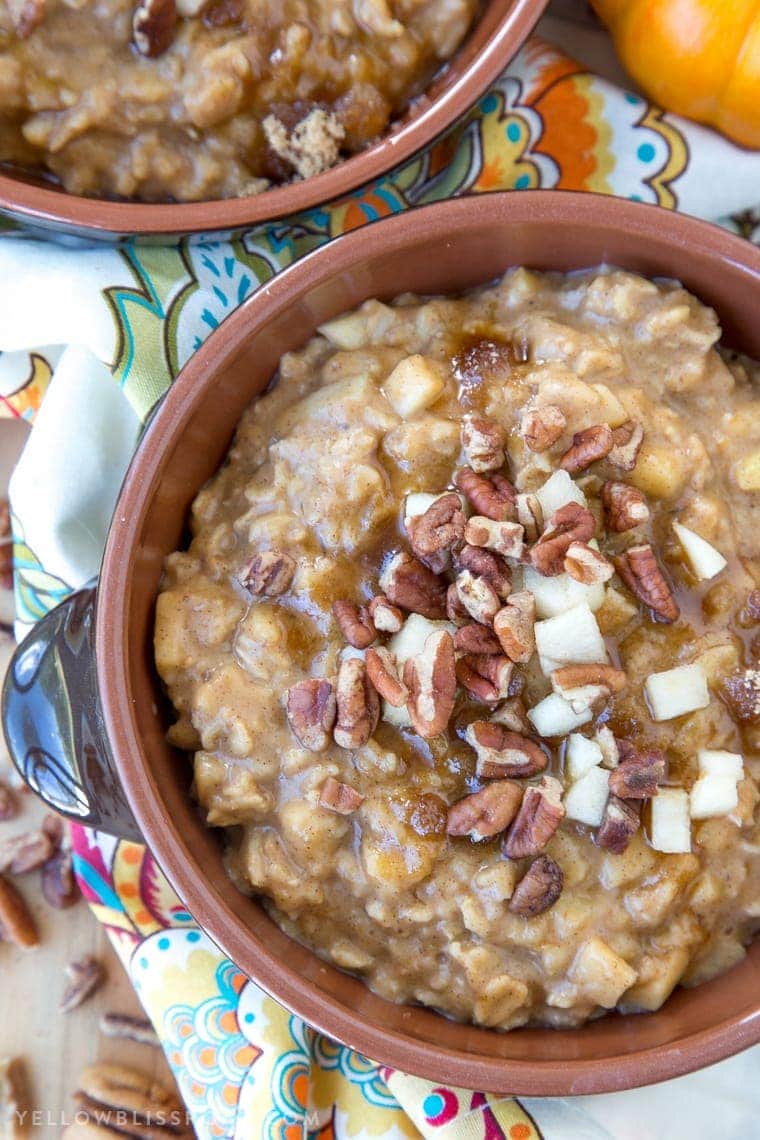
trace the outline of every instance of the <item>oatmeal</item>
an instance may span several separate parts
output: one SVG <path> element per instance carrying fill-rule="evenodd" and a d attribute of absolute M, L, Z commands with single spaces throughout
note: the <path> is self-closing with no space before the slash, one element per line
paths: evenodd
<path fill-rule="evenodd" d="M 760 826 L 757 821 L 760 621 L 759 558 L 760 420 L 756 395 L 757 366 L 721 350 L 716 315 L 679 286 L 608 269 L 565 276 L 516 269 L 496 284 L 457 298 L 373 301 L 329 323 L 300 351 L 283 356 L 277 384 L 246 411 L 225 466 L 194 500 L 191 547 L 169 557 L 157 608 L 155 659 L 178 715 L 169 739 L 194 754 L 194 789 L 210 826 L 226 830 L 228 870 L 241 890 L 261 896 L 286 931 L 390 1000 L 427 1004 L 453 1017 L 505 1029 L 527 1023 L 572 1026 L 609 1009 L 655 1010 L 678 984 L 695 985 L 740 960 L 760 917 Z"/>
<path fill-rule="evenodd" d="M 0 0 L 0 163 L 53 175 L 70 193 L 154 201 L 187 201 L 253 195 L 272 185 L 317 174 L 378 139 L 460 46 L 475 16 L 479 0 L 205 0 L 102 0 L 83 4 L 75 0 Z"/>

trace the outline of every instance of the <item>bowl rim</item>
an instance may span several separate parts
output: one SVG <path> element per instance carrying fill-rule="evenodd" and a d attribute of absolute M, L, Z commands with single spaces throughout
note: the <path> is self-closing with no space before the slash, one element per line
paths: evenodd
<path fill-rule="evenodd" d="M 610 1092 L 659 1082 L 702 1068 L 760 1041 L 760 993 L 754 1007 L 663 1044 L 597 1058 L 524 1060 L 467 1053 L 436 1043 L 412 1039 L 396 1029 L 372 1026 L 311 984 L 304 984 L 292 967 L 262 945 L 253 946 L 245 923 L 202 877 L 194 875 L 184 856 L 178 827 L 162 808 L 148 762 L 140 762 L 141 744 L 122 661 L 126 652 L 130 552 L 134 547 L 161 467 L 163 450 L 181 429 L 201 395 L 203 374 L 221 369 L 252 332 L 289 303 L 292 288 L 315 273 L 311 287 L 356 265 L 369 230 L 382 226 L 384 251 L 404 247 L 407 211 L 342 236 L 290 266 L 250 298 L 211 335 L 185 365 L 147 429 L 121 491 L 108 537 L 102 566 L 96 620 L 96 664 L 104 722 L 116 755 L 131 757 L 127 764 L 118 762 L 119 775 L 141 831 L 158 862 L 191 914 L 204 914 L 203 928 L 220 949 L 263 989 L 318 1030 L 383 1064 L 432 1080 L 446 1079 L 449 1084 L 504 1094 L 550 1096 Z M 760 249 L 710 223 L 644 204 L 594 194 L 557 191 L 519 191 L 452 199 L 414 209 L 418 227 L 428 226 L 441 241 L 487 197 L 509 226 L 555 217 L 567 222 L 596 226 L 603 210 L 631 234 L 652 234 L 654 221 L 668 221 L 667 241 L 734 263 L 760 285 Z M 109 621 L 98 620 L 105 609 Z"/>
<path fill-rule="evenodd" d="M 545 9 L 549 0 L 511 0 L 511 6 L 499 18 L 493 35 L 449 87 L 363 151 L 343 161 L 331 169 L 303 181 L 286 184 L 250 197 L 179 203 L 124 202 L 79 196 L 0 173 L 0 211 L 43 225 L 85 229 L 94 236 L 175 237 L 197 233 L 215 233 L 268 223 L 342 198 L 388 174 L 436 140 L 475 104 L 519 51 Z M 467 44 L 470 32 L 451 62 Z"/>

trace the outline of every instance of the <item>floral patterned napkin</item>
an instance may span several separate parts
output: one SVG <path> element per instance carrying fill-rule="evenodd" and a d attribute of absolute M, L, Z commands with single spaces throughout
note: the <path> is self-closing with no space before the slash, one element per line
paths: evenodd
<path fill-rule="evenodd" d="M 422 155 L 388 176 L 339 202 L 214 243 L 75 250 L 13 236 L 0 242 L 0 414 L 33 421 L 34 427 L 11 484 L 16 564 L 16 602 L 22 630 L 95 574 L 119 485 L 149 411 L 205 337 L 263 282 L 305 253 L 343 232 L 414 205 L 468 192 L 542 187 L 600 191 L 717 219 L 753 240 L 760 240 L 760 153 L 745 151 L 704 129 L 667 114 L 594 74 L 535 37 L 461 124 Z M 755 1136 L 760 1108 L 757 1048 L 704 1072 L 641 1091 L 594 1097 L 518 1101 L 432 1083 L 385 1068 L 319 1035 L 268 997 L 219 952 L 193 922 L 144 847 L 74 826 L 77 875 L 90 905 L 107 930 L 163 1042 L 201 1140 L 228 1137 L 234 1140 L 435 1137 L 441 1140 L 596 1140 L 707 1140 L 715 1135 Z"/>

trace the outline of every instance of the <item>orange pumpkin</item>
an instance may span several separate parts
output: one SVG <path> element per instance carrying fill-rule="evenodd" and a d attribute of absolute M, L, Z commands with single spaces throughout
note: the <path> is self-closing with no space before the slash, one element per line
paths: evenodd
<path fill-rule="evenodd" d="M 610 30 L 620 58 L 632 76 L 653 100 L 668 109 L 715 127 L 746 147 L 760 148 L 760 0 L 591 0 L 593 6 Z"/>

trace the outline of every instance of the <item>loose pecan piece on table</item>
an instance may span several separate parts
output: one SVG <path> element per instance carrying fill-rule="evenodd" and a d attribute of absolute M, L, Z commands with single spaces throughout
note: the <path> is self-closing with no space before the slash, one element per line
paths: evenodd
<path fill-rule="evenodd" d="M 508 905 L 510 911 L 523 917 L 533 917 L 549 909 L 561 895 L 564 881 L 562 871 L 558 864 L 548 856 L 544 854 L 538 856 L 532 863 L 514 891 Z"/>
<path fill-rule="evenodd" d="M 564 569 L 572 578 L 586 585 L 590 585 L 607 582 L 613 575 L 615 570 L 613 564 L 603 554 L 584 542 L 573 541 L 569 546 L 564 559 Z"/>
<path fill-rule="evenodd" d="M 503 654 L 465 654 L 456 663 L 456 678 L 473 700 L 489 704 L 493 704 L 507 697 L 515 665 Z"/>
<path fill-rule="evenodd" d="M 469 467 L 463 467 L 456 472 L 454 480 L 456 486 L 469 501 L 478 514 L 496 521 L 507 521 L 515 518 L 517 493 L 509 480 L 498 472 L 488 476 L 475 472 Z"/>
<path fill-rule="evenodd" d="M 44 864 L 41 869 L 41 887 L 44 898 L 53 907 L 60 910 L 67 909 L 72 906 L 78 901 L 80 894 L 73 872 L 72 856 L 69 850 L 59 848 Z"/>
<path fill-rule="evenodd" d="M 525 664 L 529 661 L 535 649 L 535 635 L 534 631 L 536 612 L 535 598 L 530 591 L 520 591 L 508 596 L 506 604 L 494 617 L 494 631 L 505 654 L 513 662 Z"/>
<path fill-rule="evenodd" d="M 241 583 L 252 595 L 279 596 L 286 592 L 292 581 L 296 567 L 294 559 L 285 553 L 274 551 L 265 551 L 255 555 L 240 576 Z"/>
<path fill-rule="evenodd" d="M 401 707 L 406 704 L 409 697 L 408 689 L 399 676 L 399 672 L 396 660 L 391 651 L 385 647 L 378 646 L 367 650 L 365 661 L 367 674 L 378 694 L 394 707 Z"/>
<path fill-rule="evenodd" d="M 120 1039 L 133 1041 L 137 1044 L 160 1047 L 160 1041 L 151 1022 L 146 1019 L 113 1011 L 107 1011 L 100 1016 L 98 1027 L 100 1032 L 103 1036 L 113 1039 Z"/>
<path fill-rule="evenodd" d="M 286 696 L 286 714 L 291 730 L 304 748 L 314 752 L 321 752 L 327 748 L 335 721 L 337 709 L 333 685 L 325 679 L 312 678 L 296 683 L 288 689 Z"/>
<path fill-rule="evenodd" d="M 615 568 L 628 589 L 651 610 L 654 615 L 665 623 L 671 623 L 677 620 L 680 615 L 680 609 L 659 565 L 653 549 L 649 543 L 632 547 L 614 559 Z"/>
<path fill-rule="evenodd" d="M 349 645 L 357 649 L 365 649 L 375 640 L 377 633 L 374 623 L 367 607 L 358 605 L 348 600 L 341 599 L 333 602 L 332 611 L 342 635 Z"/>
<path fill-rule="evenodd" d="M 465 530 L 465 538 L 468 545 L 491 550 L 504 557 L 520 560 L 523 554 L 524 542 L 524 529 L 519 523 L 511 521 L 496 521 L 483 516 L 471 516 L 467 522 Z"/>
<path fill-rule="evenodd" d="M 427 637 L 423 652 L 405 662 L 403 678 L 409 693 L 407 709 L 414 728 L 424 738 L 429 739 L 439 734 L 447 726 L 453 710 L 456 693 L 455 655 L 453 639 L 446 630 L 439 630 Z"/>
<path fill-rule="evenodd" d="M 135 9 L 132 22 L 133 45 L 141 55 L 151 58 L 157 57 L 165 52 L 173 41 L 177 18 L 176 0 L 143 0 Z"/>
<path fill-rule="evenodd" d="M 574 543 L 587 543 L 593 536 L 596 525 L 595 517 L 589 510 L 574 502 L 569 502 L 554 512 L 548 527 L 531 549 L 530 560 L 535 569 L 544 576 L 556 576 L 563 573 L 565 557 L 570 546 Z"/>
<path fill-rule="evenodd" d="M 520 431 L 527 447 L 532 451 L 538 453 L 544 452 L 554 444 L 562 435 L 567 425 L 566 417 L 557 405 L 547 404 L 536 408 L 528 410 L 522 417 Z"/>
<path fill-rule="evenodd" d="M 497 471 L 504 464 L 506 457 L 505 453 L 506 433 L 500 425 L 484 417 L 475 415 L 466 415 L 461 426 L 462 447 L 469 466 L 477 473 Z"/>
<path fill-rule="evenodd" d="M 473 574 L 486 580 L 493 588 L 500 598 L 506 598 L 511 590 L 511 574 L 507 563 L 500 555 L 493 551 L 485 548 L 466 544 L 458 553 L 456 561 L 459 570 L 468 570 Z"/>
<path fill-rule="evenodd" d="M 522 787 L 510 780 L 501 780 L 491 783 L 479 791 L 465 797 L 449 808 L 446 831 L 451 836 L 469 836 L 472 840 L 478 841 L 498 834 L 506 828 L 517 813 L 523 794 Z"/>
<path fill-rule="evenodd" d="M 39 944 L 39 936 L 36 923 L 24 899 L 9 880 L 0 875 L 0 928 L 3 932 L 3 936 L 18 946 L 24 948 L 33 948 Z"/>
<path fill-rule="evenodd" d="M 381 589 L 391 603 L 407 611 L 417 613 L 432 620 L 445 618 L 447 583 L 411 554 L 402 551 L 394 554 L 380 575 L 379 583 Z"/>
<path fill-rule="evenodd" d="M 601 497 L 607 524 L 610 530 L 616 533 L 623 533 L 647 522 L 650 517 L 650 511 L 644 495 L 641 491 L 625 483 L 616 481 L 604 481 L 601 490 Z"/>
<path fill-rule="evenodd" d="M 459 600 L 472 619 L 485 625 L 490 625 L 501 606 L 500 600 L 495 590 L 488 580 L 472 573 L 465 569 L 458 574 L 455 583 Z"/>
<path fill-rule="evenodd" d="M 630 471 L 635 468 L 644 437 L 644 432 L 641 424 L 629 420 L 613 430 L 613 445 L 607 456 L 607 462 L 621 470 Z"/>
<path fill-rule="evenodd" d="M 384 595 L 376 595 L 369 603 L 367 608 L 376 630 L 380 632 L 397 633 L 401 628 L 404 621 L 404 616 L 402 611 L 391 603 Z"/>
<path fill-rule="evenodd" d="M 485 655 L 502 654 L 502 648 L 497 636 L 488 626 L 475 622 L 471 622 L 458 628 L 454 635 L 454 645 L 457 652 L 465 654 Z"/>
<path fill-rule="evenodd" d="M 562 456 L 559 464 L 560 468 L 571 474 L 584 470 L 593 463 L 604 458 L 610 453 L 614 442 L 613 432 L 607 423 L 600 423 L 589 427 L 574 434 L 571 446 Z"/>
<path fill-rule="evenodd" d="M 21 832 L 0 840 L 0 873 L 24 874 L 40 867 L 53 855 L 55 847 L 49 836 L 43 829 Z"/>
<path fill-rule="evenodd" d="M 7 822 L 15 818 L 18 813 L 18 803 L 14 792 L 4 781 L 0 781 L 0 822 Z"/>
<path fill-rule="evenodd" d="M 512 731 L 504 725 L 490 720 L 478 720 L 469 724 L 465 732 L 465 739 L 475 750 L 477 757 L 476 771 L 478 776 L 489 779 L 509 777 L 528 778 L 544 770 L 548 762 L 548 757 L 539 744 L 518 732 Z"/>
<path fill-rule="evenodd" d="M 337 780 L 333 776 L 328 776 L 320 790 L 318 802 L 320 806 L 333 811 L 338 814 L 345 815 L 351 814 L 360 807 L 365 797 L 353 787 Z"/>
<path fill-rule="evenodd" d="M 435 573 L 441 573 L 450 563 L 452 551 L 456 550 L 464 540 L 465 520 L 459 495 L 454 492 L 449 492 L 434 501 L 428 509 L 421 515 L 410 518 L 406 523 L 406 529 L 414 554 Z"/>
<path fill-rule="evenodd" d="M 365 661 L 358 657 L 348 657 L 341 660 L 335 690 L 337 714 L 333 734 L 336 744 L 345 749 L 354 749 L 364 746 L 371 737 L 378 723 L 380 708 L 378 694 L 368 679 Z"/>
<path fill-rule="evenodd" d="M 520 810 L 502 841 L 502 851 L 511 860 L 539 854 L 546 846 L 556 831 L 565 815 L 565 809 L 561 801 L 562 785 L 556 778 L 544 776 L 539 785 L 532 785 L 526 788 Z"/>
<path fill-rule="evenodd" d="M 0 1137 L 4 1140 L 20 1140 L 30 1135 L 29 1122 L 29 1086 L 28 1077 L 23 1060 L 17 1057 L 2 1057 L 0 1061 Z"/>
<path fill-rule="evenodd" d="M 626 849 L 632 837 L 638 829 L 640 824 L 641 801 L 623 799 L 612 793 L 608 798 L 605 808 L 602 822 L 596 833 L 595 840 L 596 845 L 615 854 L 622 854 Z"/>
<path fill-rule="evenodd" d="M 644 799 L 656 796 L 659 784 L 665 779 L 666 761 L 662 752 L 655 748 L 637 748 L 629 740 L 619 739 L 618 744 L 620 763 L 610 774 L 609 785 L 610 793 L 623 799 Z"/>
<path fill-rule="evenodd" d="M 103 982 L 105 977 L 102 965 L 97 959 L 91 956 L 86 956 L 81 959 L 71 962 L 66 968 L 66 973 L 68 980 L 58 1010 L 63 1013 L 69 1012 L 83 1004 L 100 986 Z"/>
<path fill-rule="evenodd" d="M 97 1137 L 125 1136 L 125 1127 L 129 1129 L 129 1135 L 147 1140 L 160 1140 L 165 1137 L 191 1137 L 193 1133 L 188 1121 L 188 1115 L 178 1097 L 151 1077 L 136 1070 L 118 1064 L 98 1063 L 87 1067 L 80 1075 L 79 1087 L 74 1096 L 77 1109 L 74 1121 L 62 1132 L 66 1140 L 93 1140 Z"/>

